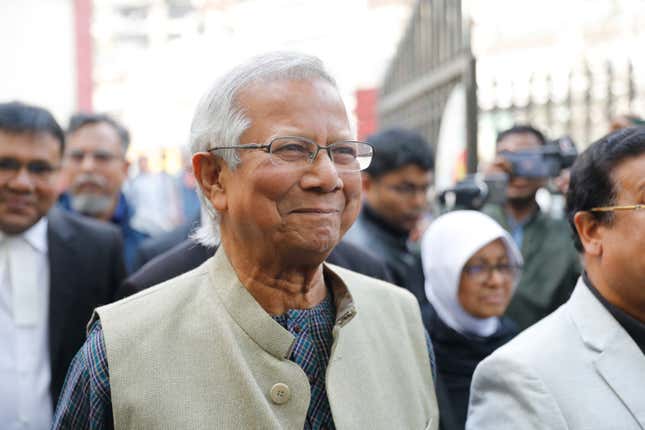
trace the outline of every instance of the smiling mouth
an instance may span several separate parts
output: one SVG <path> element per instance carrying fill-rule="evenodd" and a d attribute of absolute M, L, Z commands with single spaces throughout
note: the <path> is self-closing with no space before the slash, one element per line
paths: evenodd
<path fill-rule="evenodd" d="M 301 209 L 297 209 L 292 211 L 291 213 L 304 214 L 314 214 L 312 215 L 321 214 L 332 214 L 339 213 L 340 211 L 336 209 L 320 208 L 303 208 Z"/>
<path fill-rule="evenodd" d="M 11 211 L 16 211 L 20 212 L 24 210 L 31 209 L 35 204 L 34 200 L 26 199 L 9 199 L 4 201 L 5 207 Z"/>
<path fill-rule="evenodd" d="M 482 297 L 482 300 L 486 303 L 491 303 L 496 304 L 501 303 L 505 300 L 505 296 L 502 294 L 492 294 L 494 295 L 490 295 Z"/>

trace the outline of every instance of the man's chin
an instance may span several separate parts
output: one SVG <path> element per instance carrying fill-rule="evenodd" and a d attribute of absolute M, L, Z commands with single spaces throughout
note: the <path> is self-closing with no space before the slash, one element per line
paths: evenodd
<path fill-rule="evenodd" d="M 0 216 L 0 231 L 12 235 L 20 234 L 27 230 L 37 223 L 40 218 L 39 214 L 33 214 L 18 216 L 4 215 Z"/>
<path fill-rule="evenodd" d="M 288 255 L 288 260 L 294 263 L 309 265 L 317 265 L 323 262 L 333 250 L 340 240 L 338 236 L 333 237 L 319 237 L 310 239 L 299 243 L 295 243 L 284 253 Z"/>
<path fill-rule="evenodd" d="M 532 205 L 535 201 L 535 197 L 534 193 L 529 195 L 525 195 L 507 196 L 507 203 L 512 206 L 521 207 Z"/>
<path fill-rule="evenodd" d="M 74 211 L 90 216 L 99 216 L 106 213 L 112 206 L 113 200 L 110 196 L 95 194 L 83 193 L 81 194 L 71 195 L 71 205 Z"/>

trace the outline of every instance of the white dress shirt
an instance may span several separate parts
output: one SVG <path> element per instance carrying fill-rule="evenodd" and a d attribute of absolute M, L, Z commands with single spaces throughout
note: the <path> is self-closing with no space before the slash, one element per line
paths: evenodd
<path fill-rule="evenodd" d="M 7 235 L 0 232 L 0 416 L 0 430 L 39 430 L 50 429 L 52 418 L 52 408 L 50 391 L 51 373 L 48 339 L 49 267 L 47 252 L 47 220 L 44 218 L 20 235 Z"/>

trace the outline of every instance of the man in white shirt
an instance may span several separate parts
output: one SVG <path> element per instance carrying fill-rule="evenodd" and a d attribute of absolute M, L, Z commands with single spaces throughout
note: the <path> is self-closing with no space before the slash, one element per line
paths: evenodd
<path fill-rule="evenodd" d="M 121 239 L 117 230 L 99 223 L 81 220 L 58 209 L 51 209 L 58 196 L 57 185 L 65 135 L 52 115 L 43 108 L 12 102 L 0 104 L 0 387 L 0 429 L 48 429 L 51 425 L 52 414 L 71 358 L 84 340 L 84 327 L 94 307 L 110 301 L 124 274 Z"/>

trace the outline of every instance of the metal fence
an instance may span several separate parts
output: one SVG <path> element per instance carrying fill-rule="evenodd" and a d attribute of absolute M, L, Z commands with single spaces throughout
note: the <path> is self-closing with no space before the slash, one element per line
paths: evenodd
<path fill-rule="evenodd" d="M 551 137 L 558 137 L 565 134 L 571 136 L 580 149 L 585 147 L 608 132 L 611 119 L 618 115 L 642 112 L 644 99 L 635 78 L 636 74 L 631 60 L 619 64 L 608 61 L 585 61 L 573 70 L 561 72 L 552 72 L 514 78 L 514 82 L 479 82 L 479 90 L 480 122 L 498 131 L 516 123 L 530 123 L 543 130 Z"/>
<path fill-rule="evenodd" d="M 475 62 L 471 52 L 468 34 L 463 34 L 461 0 L 419 0 L 413 12 L 412 17 L 388 70 L 382 87 L 379 102 L 379 123 L 381 127 L 400 126 L 420 131 L 433 144 L 437 141 L 441 119 L 447 100 L 453 89 L 459 83 L 463 83 L 466 89 L 468 164 L 469 171 L 476 170 L 477 110 L 475 75 Z"/>
<path fill-rule="evenodd" d="M 462 83 L 466 89 L 467 167 L 471 173 L 477 168 L 477 140 L 485 148 L 490 147 L 495 133 L 516 123 L 531 123 L 552 138 L 570 135 L 580 150 L 608 132 L 611 120 L 616 115 L 645 113 L 645 77 L 645 63 L 625 59 L 621 61 L 593 58 L 583 60 L 571 70 L 560 70 L 555 64 L 552 70 L 501 80 L 476 81 L 475 61 L 470 48 L 469 28 L 462 24 L 461 0 L 418 0 L 407 28 L 386 74 L 379 98 L 379 123 L 381 127 L 398 126 L 414 129 L 422 133 L 433 145 L 437 142 L 442 116 L 449 96 L 457 84 Z"/>

